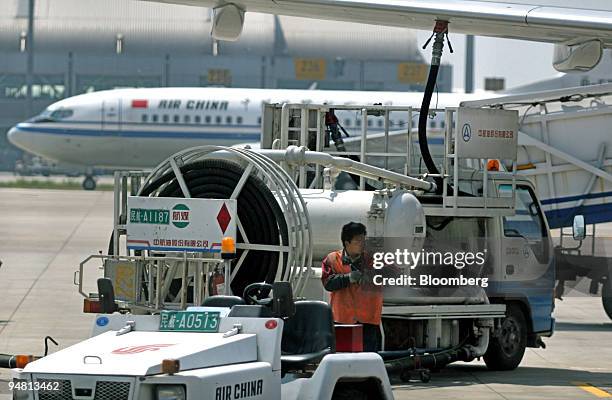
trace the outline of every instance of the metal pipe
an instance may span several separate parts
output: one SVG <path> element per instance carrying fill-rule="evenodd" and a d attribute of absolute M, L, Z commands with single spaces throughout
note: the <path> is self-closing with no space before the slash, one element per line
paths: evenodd
<path fill-rule="evenodd" d="M 360 176 L 376 180 L 383 180 L 388 182 L 417 188 L 432 192 L 436 190 L 436 185 L 435 183 L 408 176 L 342 157 L 335 157 L 325 152 L 307 151 L 305 147 L 290 146 L 285 150 L 269 150 L 265 149 L 251 150 L 245 151 L 253 152 L 267 157 L 276 162 L 285 162 L 292 165 L 315 164 L 321 165 L 325 167 L 331 167 Z M 212 152 L 205 157 L 226 159 L 234 161 L 239 161 L 239 157 L 231 152 L 223 150 Z"/>

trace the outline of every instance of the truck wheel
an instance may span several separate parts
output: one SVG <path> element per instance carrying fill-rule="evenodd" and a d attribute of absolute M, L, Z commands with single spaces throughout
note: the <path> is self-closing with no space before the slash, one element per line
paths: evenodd
<path fill-rule="evenodd" d="M 612 281 L 609 277 L 603 284 L 602 295 L 602 301 L 603 307 L 606 313 L 611 320 L 612 318 Z"/>
<path fill-rule="evenodd" d="M 523 357 L 526 348 L 527 328 L 525 317 L 519 307 L 512 305 L 507 305 L 507 316 L 502 320 L 501 327 L 501 331 L 498 335 L 490 340 L 488 348 L 484 356 L 484 360 L 487 366 L 491 370 L 512 370 L 518 367 Z"/>

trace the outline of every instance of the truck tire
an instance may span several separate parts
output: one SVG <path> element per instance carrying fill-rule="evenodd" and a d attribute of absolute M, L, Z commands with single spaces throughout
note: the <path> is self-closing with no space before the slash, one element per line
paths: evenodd
<path fill-rule="evenodd" d="M 602 302 L 604 310 L 610 319 L 612 319 L 612 281 L 609 277 L 603 284 L 602 295 Z"/>
<path fill-rule="evenodd" d="M 512 370 L 518 367 L 523 357 L 526 348 L 527 334 L 527 326 L 524 314 L 518 306 L 514 305 L 507 305 L 507 316 L 501 321 L 501 330 L 496 337 L 491 338 L 488 348 L 484 356 L 484 360 L 489 370 Z"/>

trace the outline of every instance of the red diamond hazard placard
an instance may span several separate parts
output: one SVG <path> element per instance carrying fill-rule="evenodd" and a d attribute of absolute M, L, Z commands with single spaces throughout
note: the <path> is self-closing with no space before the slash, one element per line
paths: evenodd
<path fill-rule="evenodd" d="M 225 203 L 224 203 L 221 208 L 217 216 L 217 221 L 222 231 L 224 234 L 231 220 L 231 216 L 227 208 Z"/>

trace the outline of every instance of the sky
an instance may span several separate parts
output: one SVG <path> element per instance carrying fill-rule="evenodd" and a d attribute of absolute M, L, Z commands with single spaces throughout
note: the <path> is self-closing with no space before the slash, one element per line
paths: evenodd
<path fill-rule="evenodd" d="M 552 67 L 553 44 L 483 37 L 476 37 L 474 41 L 475 60 L 474 75 L 475 89 L 484 89 L 484 77 L 502 77 L 506 79 L 506 88 L 517 86 L 557 76 L 560 74 Z M 454 53 L 450 54 L 445 44 L 442 62 L 453 64 L 453 86 L 455 90 L 463 90 L 464 86 L 465 62 L 465 50 L 466 44 L 465 35 L 451 33 L 450 38 Z M 418 40 L 419 46 L 423 45 L 432 33 L 424 31 L 418 31 Z M 426 50 L 421 50 L 428 63 L 431 58 L 431 43 Z"/>

